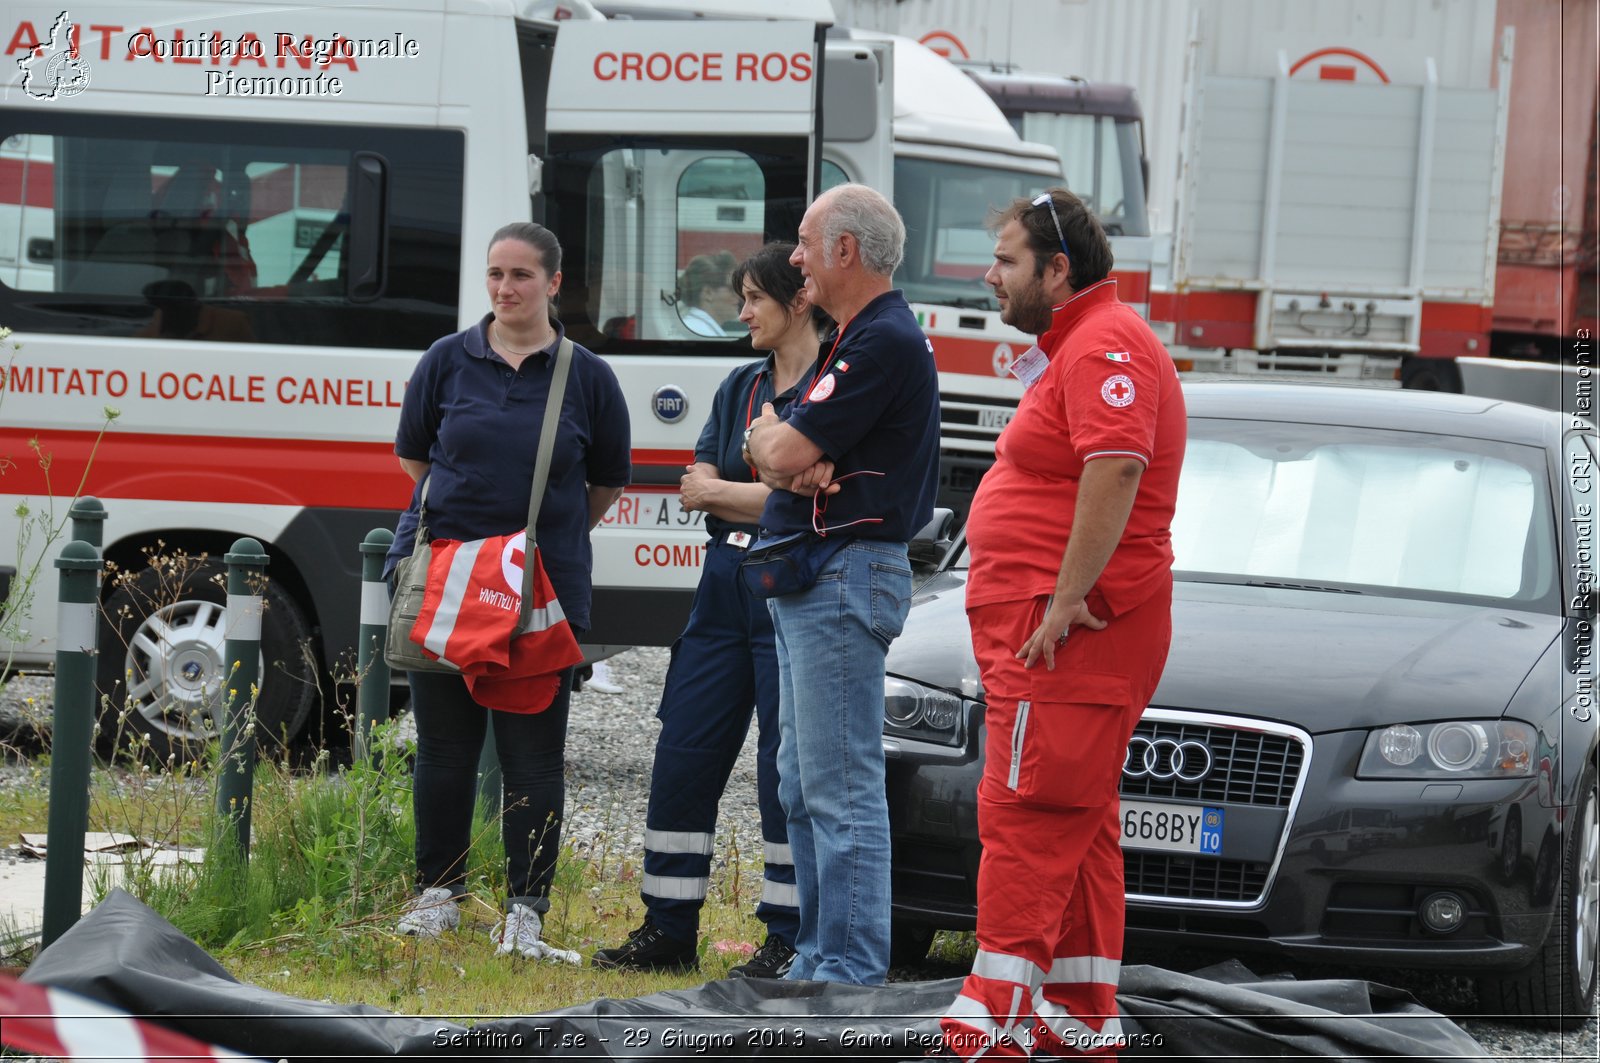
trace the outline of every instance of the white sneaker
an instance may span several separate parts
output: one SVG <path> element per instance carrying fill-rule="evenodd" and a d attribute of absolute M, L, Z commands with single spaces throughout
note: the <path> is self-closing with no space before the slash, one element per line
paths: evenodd
<path fill-rule="evenodd" d="M 622 686 L 613 681 L 608 666 L 605 661 L 598 661 L 592 667 L 592 673 L 590 679 L 585 682 L 584 687 L 599 693 L 615 695 L 623 692 Z"/>
<path fill-rule="evenodd" d="M 584 690 L 592 690 L 596 693 L 622 693 L 622 686 L 611 681 L 611 668 L 603 661 L 596 661 L 590 670 L 589 678 L 584 683 Z"/>
<path fill-rule="evenodd" d="M 441 936 L 445 930 L 455 930 L 460 924 L 460 909 L 451 890 L 435 886 L 424 891 L 408 901 L 396 927 L 400 933 L 427 938 L 436 938 Z"/>
<path fill-rule="evenodd" d="M 541 959 L 575 965 L 581 964 L 581 958 L 577 952 L 554 948 L 541 940 L 542 922 L 540 914 L 527 905 L 513 904 L 510 911 L 493 929 L 497 955 L 509 955 L 516 952 L 529 959 Z"/>

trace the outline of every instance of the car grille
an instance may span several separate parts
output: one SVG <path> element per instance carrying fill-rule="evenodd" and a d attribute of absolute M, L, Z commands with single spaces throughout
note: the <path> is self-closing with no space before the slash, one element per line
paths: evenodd
<path fill-rule="evenodd" d="M 1201 901 L 1244 901 L 1257 899 L 1264 892 L 1270 869 L 1269 865 L 1263 863 L 1124 850 L 1125 890 L 1126 894 L 1173 899 L 1179 898 Z"/>
<path fill-rule="evenodd" d="M 1202 742 L 1212 753 L 1212 767 L 1203 779 L 1191 782 L 1177 778 L 1131 777 L 1125 772 L 1120 781 L 1121 796 L 1133 799 L 1177 799 L 1290 810 L 1295 802 L 1307 748 L 1298 736 L 1245 723 L 1234 727 L 1221 718 L 1151 709 L 1134 729 L 1135 739 Z M 1136 850 L 1124 850 L 1125 890 L 1130 899 L 1184 903 L 1258 904 L 1268 888 L 1276 863 Z"/>
<path fill-rule="evenodd" d="M 1287 808 L 1292 801 L 1305 754 L 1299 741 L 1286 735 L 1236 729 L 1221 725 L 1145 719 L 1135 728 L 1134 736 L 1148 739 L 1197 740 L 1210 747 L 1214 765 L 1204 779 L 1193 783 L 1179 779 L 1121 778 L 1120 793 L 1126 798 L 1166 798 Z"/>

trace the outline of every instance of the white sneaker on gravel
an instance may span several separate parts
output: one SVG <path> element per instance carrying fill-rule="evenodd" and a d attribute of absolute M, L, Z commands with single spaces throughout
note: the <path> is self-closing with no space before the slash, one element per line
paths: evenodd
<path fill-rule="evenodd" d="M 408 901 L 396 928 L 403 934 L 427 938 L 439 938 L 445 930 L 455 930 L 460 924 L 460 910 L 451 891 L 440 886 L 425 890 Z"/>
<path fill-rule="evenodd" d="M 584 684 L 585 689 L 604 694 L 613 695 L 623 693 L 623 687 L 613 678 L 608 666 L 605 661 L 599 661 L 592 666 L 591 676 Z"/>
<path fill-rule="evenodd" d="M 513 904 L 509 913 L 495 925 L 493 932 L 497 955 L 508 955 L 514 952 L 531 959 L 540 959 L 574 965 L 581 965 L 581 957 L 574 951 L 558 949 L 542 941 L 542 921 L 539 913 L 527 905 Z"/>

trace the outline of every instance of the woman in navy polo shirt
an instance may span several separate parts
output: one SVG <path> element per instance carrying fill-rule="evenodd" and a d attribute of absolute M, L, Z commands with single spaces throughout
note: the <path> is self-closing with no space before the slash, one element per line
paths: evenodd
<path fill-rule="evenodd" d="M 699 915 L 707 890 L 718 804 L 749 728 L 753 705 L 759 723 L 758 794 L 764 849 L 764 883 L 756 914 L 767 926 L 766 941 L 749 962 L 732 968 L 730 976 L 781 978 L 792 962 L 799 917 L 785 815 L 777 795 L 778 683 L 774 628 L 765 602 L 752 598 L 738 572 L 770 491 L 741 458 L 745 430 L 767 402 L 784 409 L 813 371 L 827 316 L 810 305 L 799 270 L 788 262 L 794 244 L 773 243 L 764 247 L 733 271 L 732 283 L 744 302 L 738 319 L 748 326 L 753 348 L 773 352 L 767 359 L 736 367 L 721 385 L 680 489 L 685 509 L 704 512 L 710 542 L 688 625 L 674 648 L 658 713 L 663 725 L 656 747 L 647 814 L 641 896 L 648 912 L 643 923 L 622 945 L 596 952 L 594 966 L 642 970 L 685 970 L 697 967 Z"/>
<path fill-rule="evenodd" d="M 435 538 L 470 540 L 515 532 L 524 527 L 555 352 L 565 332 L 550 308 L 561 284 L 561 247 L 549 230 L 534 223 L 512 223 L 495 232 L 489 246 L 485 283 L 493 310 L 474 326 L 436 342 L 419 361 L 405 393 L 395 447 L 401 466 L 418 483 L 410 506 L 400 519 L 388 566 L 412 552 L 422 483 L 426 480 L 428 529 Z M 477 785 L 477 768 L 486 728 L 492 725 L 503 778 L 502 827 L 508 882 L 505 916 L 494 932 L 498 952 L 578 961 L 576 954 L 550 949 L 540 938 L 560 843 L 564 803 L 564 750 L 572 676 L 569 668 L 550 707 L 534 715 L 492 711 L 473 701 L 462 678 L 449 673 L 414 673 L 409 676 L 418 738 L 414 783 L 418 891 L 399 921 L 401 932 L 431 937 L 458 926 Z M 589 533 L 630 481 L 630 427 L 624 398 L 611 367 L 576 343 L 536 534 L 544 567 L 575 635 L 589 628 L 592 557 Z"/>

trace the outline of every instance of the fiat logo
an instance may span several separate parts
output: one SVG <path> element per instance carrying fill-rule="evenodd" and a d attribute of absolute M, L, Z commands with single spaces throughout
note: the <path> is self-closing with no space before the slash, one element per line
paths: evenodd
<path fill-rule="evenodd" d="M 653 394 L 652 403 L 653 411 L 658 420 L 668 424 L 674 424 L 684 419 L 688 411 L 688 400 L 684 391 L 676 386 L 669 385 L 658 388 Z"/>

